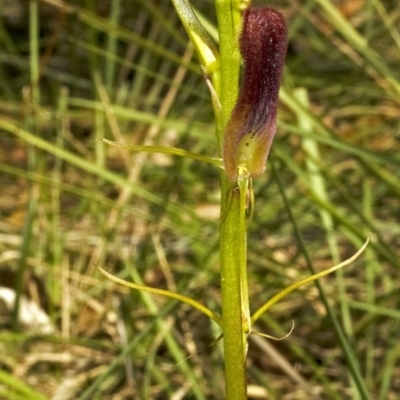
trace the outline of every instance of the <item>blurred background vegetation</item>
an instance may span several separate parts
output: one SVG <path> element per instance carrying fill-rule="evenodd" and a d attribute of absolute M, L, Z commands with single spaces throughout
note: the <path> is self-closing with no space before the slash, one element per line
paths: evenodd
<path fill-rule="evenodd" d="M 169 0 L 30 0 L 0 0 L 0 364 L 0 399 L 221 399 L 224 395 L 223 367 L 220 344 L 210 346 L 220 332 L 204 315 L 174 301 L 121 288 L 98 274 L 96 264 L 127 280 L 177 291 L 197 299 L 218 313 L 220 309 L 218 236 L 219 222 L 219 173 L 213 166 L 165 155 L 134 154 L 103 144 L 102 137 L 129 144 L 176 146 L 207 156 L 218 156 L 209 95 L 192 48 Z M 352 255 L 371 233 L 371 244 L 359 261 L 322 281 L 329 303 L 342 325 L 372 399 L 396 399 L 400 390 L 399 294 L 400 242 L 400 124 L 400 6 L 397 0 L 279 0 L 267 2 L 280 8 L 287 18 L 291 35 L 282 89 L 278 129 L 266 173 L 255 181 L 256 212 L 249 230 L 249 282 L 253 311 L 288 284 L 310 275 L 301 246 L 271 168 L 272 160 L 285 190 L 290 210 L 316 270 L 322 270 Z M 248 377 L 250 399 L 359 399 L 342 352 L 316 286 L 311 284 L 290 295 L 258 321 L 256 330 L 282 338 L 296 324 L 289 338 L 276 343 L 254 335 L 249 338 Z M 217 41 L 213 0 L 191 0 L 211 36 Z"/>

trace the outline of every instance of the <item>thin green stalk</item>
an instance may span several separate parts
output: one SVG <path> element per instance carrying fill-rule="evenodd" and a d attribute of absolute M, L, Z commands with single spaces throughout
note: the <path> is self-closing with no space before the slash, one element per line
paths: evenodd
<path fill-rule="evenodd" d="M 240 192 L 232 188 L 224 173 L 221 173 L 221 212 L 222 220 L 220 230 L 220 250 L 222 305 L 222 312 L 224 339 L 224 354 L 226 398 L 230 400 L 242 400 L 247 398 L 245 359 L 246 347 L 246 336 L 244 329 L 242 310 L 243 304 L 243 287 L 241 283 L 241 275 L 246 268 L 246 253 L 237 249 L 245 249 L 246 243 L 245 218 L 245 211 L 241 204 Z M 221 105 L 220 118 L 216 125 L 219 147 L 221 150 L 224 131 L 237 98 L 239 82 L 240 58 L 237 42 L 238 23 L 240 16 L 239 8 L 234 9 L 231 0 L 215 0 L 218 23 L 220 59 L 220 68 L 218 76 L 218 85 L 214 84 Z"/>
<path fill-rule="evenodd" d="M 240 194 L 238 190 L 233 190 L 230 207 L 221 225 L 220 251 L 221 269 L 222 313 L 224 340 L 224 352 L 225 374 L 226 398 L 230 400 L 242 400 L 247 398 L 246 391 L 245 352 L 245 334 L 243 330 L 240 271 L 247 266 L 242 265 L 243 260 L 238 253 L 238 249 L 240 249 L 246 241 L 246 232 L 240 229 L 241 224 L 240 221 L 245 218 L 245 214 L 241 213 Z M 227 186 L 223 187 L 223 191 L 222 201 L 227 201 Z"/>
<path fill-rule="evenodd" d="M 219 97 L 222 109 L 223 121 L 224 126 L 226 125 L 236 101 L 238 93 L 240 65 L 240 54 L 238 48 L 236 35 L 239 27 L 235 29 L 234 22 L 237 18 L 233 16 L 240 12 L 237 10 L 232 10 L 231 0 L 215 0 L 218 23 L 220 59 L 220 76 L 221 76 Z M 218 132 L 218 139 L 221 143 L 223 132 Z"/>
<path fill-rule="evenodd" d="M 242 335 L 243 335 L 245 354 L 246 356 L 247 342 L 247 335 L 251 332 L 250 317 L 249 290 L 248 292 L 247 265 L 247 242 L 246 227 L 247 229 L 246 217 L 247 201 L 249 194 L 249 178 L 245 178 L 238 181 L 240 196 L 240 210 L 239 231 L 241 234 L 242 240 L 238 249 L 238 253 L 240 272 L 241 294 L 242 322 L 244 331 Z"/>

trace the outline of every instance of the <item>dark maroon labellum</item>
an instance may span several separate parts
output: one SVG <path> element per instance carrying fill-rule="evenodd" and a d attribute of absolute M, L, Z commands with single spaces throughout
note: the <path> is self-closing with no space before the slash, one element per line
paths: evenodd
<path fill-rule="evenodd" d="M 228 123 L 224 138 L 223 155 L 225 170 L 230 181 L 234 182 L 240 176 L 258 177 L 263 173 L 270 148 L 276 129 L 277 106 L 280 82 L 287 48 L 287 30 L 285 20 L 281 13 L 274 9 L 267 7 L 246 10 L 243 15 L 243 26 L 240 38 L 240 49 L 245 65 L 245 69 L 238 99 Z"/>

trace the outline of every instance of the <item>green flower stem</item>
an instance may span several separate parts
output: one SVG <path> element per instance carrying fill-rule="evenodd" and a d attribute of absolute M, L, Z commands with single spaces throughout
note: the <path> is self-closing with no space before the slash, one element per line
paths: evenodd
<path fill-rule="evenodd" d="M 231 400 L 243 400 L 247 398 L 245 362 L 247 341 L 246 332 L 247 321 L 245 321 L 248 306 L 246 268 L 246 245 L 245 212 L 243 190 L 233 189 L 225 174 L 221 173 L 221 213 L 220 242 L 221 279 L 222 301 L 222 313 L 224 340 L 224 352 L 226 399 Z M 218 23 L 220 59 L 219 73 L 213 75 L 213 83 L 220 102 L 220 109 L 216 114 L 216 124 L 219 147 L 221 149 L 226 126 L 238 95 L 240 64 L 240 53 L 238 48 L 237 37 L 240 27 L 240 18 L 241 12 L 238 6 L 238 1 L 224 0 L 215 0 Z"/>
<path fill-rule="evenodd" d="M 245 225 L 244 219 L 245 217 L 241 203 L 241 198 L 239 190 L 231 189 L 228 181 L 223 176 L 222 181 L 222 202 L 228 201 L 228 194 L 229 190 L 233 190 L 229 206 L 221 225 L 220 232 L 221 236 L 220 243 L 221 277 L 222 303 L 222 322 L 224 337 L 224 352 L 225 374 L 226 399 L 231 400 L 242 400 L 247 398 L 246 389 L 245 356 L 246 348 L 246 336 L 243 329 L 242 306 L 242 292 L 241 271 L 247 266 L 243 264 L 245 254 L 240 254 L 246 242 L 246 231 L 242 229 Z"/>
<path fill-rule="evenodd" d="M 241 59 L 237 41 L 237 33 L 239 30 L 239 26 L 235 25 L 235 21 L 238 21 L 240 17 L 240 10 L 232 8 L 231 0 L 215 0 L 218 23 L 220 59 L 220 92 L 218 93 L 222 109 L 222 118 L 225 127 L 238 96 L 240 64 Z M 224 132 L 217 132 L 219 142 L 222 143 L 223 135 Z"/>
<path fill-rule="evenodd" d="M 238 183 L 240 194 L 240 217 L 239 224 L 240 222 L 239 230 L 241 237 L 240 247 L 238 248 L 239 264 L 240 271 L 241 295 L 242 322 L 244 333 L 244 348 L 247 349 L 247 335 L 251 332 L 249 296 L 247 274 L 247 239 L 246 230 L 247 226 L 246 215 L 247 206 L 249 194 L 249 178 L 239 178 Z"/>

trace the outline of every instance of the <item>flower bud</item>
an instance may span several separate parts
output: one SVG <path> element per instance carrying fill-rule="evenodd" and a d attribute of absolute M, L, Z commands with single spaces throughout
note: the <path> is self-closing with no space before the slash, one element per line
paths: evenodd
<path fill-rule="evenodd" d="M 276 129 L 277 106 L 280 82 L 287 48 L 287 30 L 285 20 L 281 13 L 271 7 L 248 9 L 243 13 L 243 25 L 239 41 L 241 54 L 244 61 L 245 68 L 239 95 L 226 129 L 223 147 L 223 157 L 226 174 L 231 182 L 235 182 L 239 175 L 249 176 L 254 178 L 260 176 L 264 171 L 269 151 Z"/>

